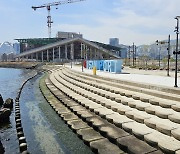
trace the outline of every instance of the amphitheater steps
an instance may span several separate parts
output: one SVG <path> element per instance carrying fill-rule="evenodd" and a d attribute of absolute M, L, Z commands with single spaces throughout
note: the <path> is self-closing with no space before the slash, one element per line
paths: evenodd
<path fill-rule="evenodd" d="M 88 90 L 88 88 L 83 88 L 90 91 L 96 93 L 100 94 L 101 96 L 105 96 L 106 98 L 110 98 L 112 100 L 117 100 L 115 101 L 120 102 L 125 105 L 128 105 L 133 108 L 137 108 L 138 110 L 142 110 L 148 112 L 146 113 L 155 114 L 158 116 L 162 118 L 168 118 L 172 121 L 178 123 L 180 123 L 180 117 L 179 113 L 175 111 L 175 113 L 171 107 L 171 105 L 176 105 L 169 101 L 161 104 L 160 102 L 160 106 L 157 107 L 158 104 L 157 103 L 155 104 L 154 102 L 156 101 L 151 101 L 154 103 L 150 104 L 150 103 L 144 101 L 138 102 L 140 101 L 133 98 L 127 98 L 123 96 L 121 96 L 121 97 L 116 94 L 109 93 L 105 91 L 104 94 L 102 90 L 99 93 L 98 89 L 90 88 L 90 86 Z M 156 98 L 156 100 L 165 101 L 162 99 Z M 83 87 L 82 84 L 79 84 L 80 87 Z M 170 108 L 170 109 L 163 109 L 165 108 Z M 76 85 L 78 84 L 76 83 L 75 83 Z M 70 78 L 69 80 L 71 80 Z M 164 108 L 161 108 L 162 107 Z"/>
<path fill-rule="evenodd" d="M 148 102 L 154 105 L 160 105 L 161 107 L 168 108 L 173 108 L 174 105 L 174 107 L 175 111 L 180 110 L 180 105 L 179 103 L 180 99 L 180 95 L 171 94 L 166 92 L 163 92 L 155 90 L 135 87 L 134 86 L 124 85 L 122 86 L 126 86 L 130 89 L 127 90 L 122 87 L 116 87 L 121 83 L 116 83 L 108 81 L 100 80 L 102 79 L 96 79 L 99 77 L 95 77 L 84 75 L 78 72 L 79 73 L 76 73 L 72 71 L 71 72 L 67 69 L 64 69 L 63 72 L 64 73 L 70 77 L 71 77 L 78 81 L 83 82 L 90 85 L 95 87 L 98 88 L 109 91 L 113 93 L 120 94 L 125 96 L 134 98 L 134 99 L 143 101 L 144 102 Z M 159 100 L 159 97 L 155 95 L 160 95 L 160 93 L 163 93 L 162 98 L 161 96 Z M 174 101 L 170 96 L 172 96 L 178 101 Z M 146 90 L 148 91 L 152 91 L 149 94 L 145 92 Z M 163 99 L 167 97 L 165 96 L 168 96 L 171 98 L 167 99 Z M 171 100 L 171 102 L 168 101 Z M 68 74 L 65 73 L 67 72 Z"/>
<path fill-rule="evenodd" d="M 96 153 L 110 154 L 111 153 L 118 154 L 125 153 L 125 152 L 121 150 L 118 146 L 112 143 L 104 137 L 98 132 L 93 129 L 85 122 L 80 119 L 71 109 L 66 106 L 66 102 L 70 102 L 71 100 L 66 96 L 59 91 L 59 97 L 61 93 L 61 101 L 60 101 L 46 88 L 45 92 L 44 90 L 42 91 L 44 95 L 44 96 L 49 103 L 56 112 L 68 125 L 73 131 L 77 133 L 80 138 L 82 138 L 85 143 L 85 144 L 89 145 L 92 150 Z M 52 90 L 53 93 L 53 91 L 57 93 L 57 89 L 55 87 L 51 86 Z M 108 146 L 108 151 L 106 151 L 107 149 Z M 94 143 L 97 142 L 97 144 Z M 51 84 L 46 84 L 49 85 Z M 103 150 L 106 149 L 105 151 Z"/>
<path fill-rule="evenodd" d="M 132 153 L 153 153 L 155 152 L 162 153 L 162 152 L 150 146 L 146 143 L 138 139 L 127 133 L 123 130 L 117 127 L 103 119 L 86 108 L 82 106 L 80 107 L 79 103 L 74 100 L 68 101 L 71 98 L 67 96 L 70 95 L 64 91 L 69 89 L 66 88 L 61 85 L 56 84 L 56 86 L 61 87 L 61 89 L 57 88 L 59 89 L 59 98 L 62 92 L 63 97 L 61 98 L 61 102 L 63 102 L 65 106 L 67 106 L 72 112 L 80 117 L 83 121 L 80 120 L 73 120 L 69 122 L 70 121 L 67 122 L 76 132 L 84 141 L 86 143 L 92 148 L 94 152 L 97 152 L 97 148 L 98 149 L 98 153 L 121 153 L 124 152 L 120 150 L 119 147 L 125 147 L 125 152 Z M 129 141 L 129 145 L 125 146 L 124 145 L 121 141 L 117 142 L 118 139 L 122 138 L 126 139 L 124 138 L 131 136 L 131 144 Z M 47 86 L 52 93 L 55 92 L 54 94 L 57 93 L 57 89 L 47 80 L 46 81 Z M 81 121 L 80 123 L 84 122 L 85 120 L 88 125 L 85 124 L 78 124 L 79 121 Z M 140 147 L 134 147 L 134 143 L 138 143 Z M 67 95 L 66 101 L 64 101 L 63 101 L 65 93 Z M 83 129 L 76 130 L 75 127 L 81 128 L 81 125 L 82 125 Z M 92 137 L 94 134 L 94 139 L 93 141 Z M 102 136 L 97 135 L 99 134 L 98 131 Z M 93 118 L 96 122 L 92 121 Z M 68 103 L 72 101 L 74 103 Z M 78 105 L 75 105 L 75 101 L 77 104 Z M 79 96 L 77 95 L 75 94 L 75 96 Z M 97 119 L 99 120 L 97 123 Z M 55 83 L 55 80 L 54 82 L 51 83 Z M 72 116 L 75 118 L 77 117 Z M 69 111 L 68 114 L 70 114 Z M 111 142 L 108 141 L 110 140 Z"/>
<path fill-rule="evenodd" d="M 132 108 L 134 108 L 136 107 L 136 103 L 138 104 L 142 104 L 144 102 L 137 102 L 135 103 L 132 99 L 129 103 L 127 99 L 127 104 L 125 102 L 124 105 L 127 105 L 130 107 L 130 108 L 124 111 L 124 114 L 126 114 L 126 116 L 137 121 L 137 122 L 144 123 L 145 120 L 147 119 L 154 119 L 150 121 L 155 125 L 155 128 L 156 129 L 161 132 L 168 135 L 174 135 L 172 134 L 171 134 L 171 130 L 176 129 L 174 128 L 179 128 L 180 126 L 177 124 L 172 123 L 175 122 L 179 123 L 179 118 L 178 114 L 180 113 L 177 113 L 171 109 L 165 109 L 158 106 L 151 107 L 148 111 L 148 107 L 146 111 L 149 113 L 146 113 L 139 111 L 135 109 Z M 117 105 L 119 104 L 115 105 L 117 104 L 115 103 L 111 101 L 107 101 L 110 103 L 105 103 L 105 101 L 102 101 L 106 104 L 105 105 L 103 104 L 101 105 L 107 106 L 105 107 L 113 109 L 112 108 L 113 103 L 114 103 L 114 106 L 119 107 L 121 107 Z M 165 120 L 162 119 L 168 119 L 168 116 L 172 117 L 169 119 L 173 121 Z M 68 78 L 67 80 L 72 83 L 74 82 L 72 80 Z M 155 117 L 157 119 L 156 116 L 160 117 L 158 120 L 154 120 Z M 175 135 L 175 138 L 179 139 L 179 135 Z M 145 124 L 148 126 L 150 126 L 147 120 L 147 122 Z M 150 113 L 154 114 L 157 116 L 152 115 L 148 114 Z M 83 87 L 82 83 L 80 87 Z M 154 112 L 151 111 L 154 109 Z M 75 83 L 77 86 L 79 85 Z M 91 94 L 89 93 L 89 95 L 93 95 Z M 122 109 L 123 107 L 119 108 Z M 122 112 L 118 112 L 121 113 L 122 115 Z M 106 98 L 108 97 L 106 96 L 105 96 Z M 162 124 L 165 123 L 167 124 Z M 150 127 L 153 128 L 154 128 L 154 127 Z M 131 107 L 132 109 L 130 109 Z"/>
<path fill-rule="evenodd" d="M 79 77 L 82 79 L 86 79 L 88 83 L 89 80 L 93 84 L 92 80 L 94 83 L 98 83 L 100 87 L 105 85 L 110 88 L 112 86 L 117 88 L 118 89 L 122 89 L 126 91 L 132 91 L 134 94 L 135 96 L 135 93 L 141 93 L 149 95 L 158 97 L 172 100 L 180 102 L 180 92 L 179 90 L 164 88 L 157 87 L 157 86 L 152 89 L 148 88 L 151 86 L 144 85 L 140 83 L 136 83 L 128 81 L 129 82 L 114 79 L 99 77 L 101 76 L 95 76 L 88 74 L 83 73 L 74 71 L 73 69 L 73 71 L 68 68 L 64 68 L 64 71 L 68 72 L 68 73 L 73 75 L 74 76 Z"/>
<path fill-rule="evenodd" d="M 75 86 L 71 83 L 69 83 L 62 77 L 61 79 L 59 75 L 60 72 L 57 73 L 54 73 L 54 76 L 51 78 L 54 78 L 53 81 L 54 79 L 53 83 L 57 86 L 56 82 L 57 83 L 63 82 L 64 83 L 59 85 L 62 85 L 57 88 L 59 88 L 63 85 L 68 89 L 67 87 L 71 88 L 75 94 L 76 96 L 78 92 L 80 93 L 79 91 L 82 91 L 83 93 L 81 96 L 83 95 L 84 96 L 87 98 L 92 99 L 93 97 L 97 97 L 99 95 L 89 93 L 85 90 L 79 87 Z M 171 139 L 172 143 L 173 141 L 175 146 L 174 146 L 171 151 L 176 151 L 178 150 L 179 142 L 180 141 L 178 141 L 172 137 L 168 138 L 169 137 L 163 134 L 162 133 L 168 134 L 166 135 L 171 135 L 170 132 L 171 130 L 176 131 L 175 136 L 175 138 L 179 139 L 178 134 L 178 130 L 180 130 L 175 127 L 169 130 L 169 127 L 167 130 L 166 127 L 168 125 L 163 126 L 163 124 L 159 123 L 158 124 L 158 125 L 156 124 L 148 125 L 147 129 L 148 128 L 154 127 L 152 126 L 156 125 L 155 126 L 157 130 L 152 129 L 153 134 L 155 132 L 153 131 L 158 132 L 165 138 Z M 93 109 L 92 107 L 91 111 L 92 111 L 98 115 L 103 118 L 106 118 L 107 116 L 115 113 L 118 114 L 117 112 L 114 112 L 108 105 L 103 108 L 100 107 L 100 106 Z M 127 113 L 126 118 L 128 118 L 127 116 L 128 114 L 130 118 L 132 118 L 133 122 L 134 122 L 140 121 L 141 121 L 141 117 L 140 119 L 135 118 L 136 120 L 138 121 L 136 121 L 134 121 L 134 116 L 134 115 Z M 136 126 L 137 128 L 137 130 L 133 129 L 133 127 L 131 132 L 134 132 L 135 136 L 137 133 L 138 127 Z M 83 100 L 83 99 L 79 100 L 77 98 L 77 102 L 83 102 L 86 100 Z M 146 135 L 142 135 L 143 133 L 139 134 L 141 135 L 136 135 L 139 136 L 142 138 Z M 122 126 L 122 124 L 114 123 L 114 124 L 118 126 Z M 128 129 L 126 128 L 128 127 L 123 125 L 124 129 L 129 130 L 131 130 L 132 129 Z M 115 104 L 115 102 L 111 102 L 109 105 L 114 103 L 114 105 L 117 105 L 118 103 Z M 158 140 L 157 144 L 160 145 L 162 144 L 158 142 L 163 142 Z M 104 100 L 101 98 L 103 101 L 108 98 L 105 98 Z M 130 128 L 135 126 L 129 126 Z M 146 117 L 145 119 L 150 119 Z M 169 144 L 169 149 L 171 148 Z M 93 96 L 88 96 L 88 95 L 92 95 Z M 132 120 L 130 119 L 129 119 L 130 122 Z M 108 102 L 110 101 L 112 100 L 108 100 Z M 165 119 L 161 119 L 159 120 L 163 120 Z M 142 124 L 145 126 L 147 125 Z M 101 102 L 100 99 L 99 102 Z M 169 120 L 167 119 L 166 119 L 164 120 Z M 76 101 L 76 98 L 74 98 L 75 99 Z M 126 110 L 125 113 L 127 112 Z M 129 109 L 131 109 L 130 107 Z M 113 121 L 112 119 L 111 121 Z M 150 125 L 151 127 L 149 127 Z M 61 74 L 62 76 L 62 73 Z M 72 91 L 71 92 L 72 94 Z"/>

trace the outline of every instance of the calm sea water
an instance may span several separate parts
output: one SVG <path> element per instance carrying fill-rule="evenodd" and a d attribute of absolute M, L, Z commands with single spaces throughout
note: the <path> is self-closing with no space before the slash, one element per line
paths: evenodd
<path fill-rule="evenodd" d="M 42 95 L 40 91 L 38 86 L 39 84 L 39 80 L 42 74 L 40 74 L 33 79 L 27 82 L 27 83 L 24 87 L 20 98 L 21 118 L 25 136 L 28 144 L 28 152 L 35 154 L 45 154 L 43 153 L 52 154 L 64 154 L 62 153 L 68 154 L 72 153 L 73 154 L 78 154 L 82 153 L 91 154 L 92 152 L 89 147 L 84 144 L 82 140 L 80 140 L 77 136 L 64 122 L 55 112 L 46 101 Z M 17 92 L 21 85 L 23 80 L 27 77 L 30 70 L 12 69 L 0 69 L 0 92 L 4 99 L 10 97 L 15 99 Z M 2 142 L 5 146 L 6 152 L 7 154 L 14 153 L 19 153 L 19 149 L 16 134 L 14 118 L 14 111 L 12 111 L 10 123 L 7 127 L 0 129 L 1 132 L 0 135 Z"/>
<path fill-rule="evenodd" d="M 4 97 L 2 98 L 7 99 L 9 97 L 15 99 L 15 98 L 17 95 L 17 91 L 20 87 L 24 79 L 26 78 L 29 71 L 29 70 L 16 69 L 6 68 L 0 68 L 0 94 Z"/>
<path fill-rule="evenodd" d="M 20 102 L 21 114 L 24 131 L 29 146 L 27 150 L 31 153 L 35 153 L 42 154 L 40 153 L 55 154 L 92 154 L 92 152 L 89 147 L 84 144 L 82 140 L 78 138 L 78 137 L 64 122 L 49 105 L 42 95 L 39 88 L 39 79 L 41 75 L 40 75 L 35 78 L 29 81 L 25 86 L 21 95 Z"/>
<path fill-rule="evenodd" d="M 0 68 L 0 93 L 2 96 L 4 100 L 8 98 L 12 98 L 15 99 L 17 95 L 17 93 L 22 84 L 22 83 L 27 77 L 30 71 L 30 70 L 17 69 L 5 68 Z M 3 126 L 0 123 L 0 137 L 1 141 L 3 144 L 6 152 L 4 152 L 8 154 L 11 153 L 19 153 L 18 141 L 17 138 L 16 133 L 14 116 L 15 114 L 14 110 L 12 110 L 10 118 L 10 123 L 7 124 Z"/>

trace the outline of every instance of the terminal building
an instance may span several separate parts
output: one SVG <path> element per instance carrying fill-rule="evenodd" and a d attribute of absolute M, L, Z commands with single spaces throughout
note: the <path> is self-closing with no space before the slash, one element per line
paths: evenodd
<path fill-rule="evenodd" d="M 30 59 L 35 59 L 39 61 L 57 61 L 65 59 L 65 60 L 78 59 L 102 59 L 123 58 L 121 53 L 123 50 L 122 48 L 108 44 L 101 43 L 99 42 L 91 41 L 84 39 L 82 34 L 80 34 L 72 32 L 58 32 L 55 38 L 36 38 L 20 39 L 16 39 L 20 44 L 20 54 L 15 57 L 19 58 Z"/>

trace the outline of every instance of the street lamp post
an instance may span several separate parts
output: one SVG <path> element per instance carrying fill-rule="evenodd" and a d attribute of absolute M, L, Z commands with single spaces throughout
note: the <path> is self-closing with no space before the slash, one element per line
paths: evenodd
<path fill-rule="evenodd" d="M 134 48 L 135 46 L 133 42 L 133 51 L 132 49 L 133 55 L 133 67 L 134 65 L 134 58 L 135 60 L 134 55 L 134 51 L 135 53 Z"/>
<path fill-rule="evenodd" d="M 129 46 L 129 67 L 130 65 L 130 54 L 131 46 Z"/>
<path fill-rule="evenodd" d="M 161 51 L 160 53 L 161 49 L 161 45 L 158 49 L 159 51 L 159 69 L 160 67 L 160 63 L 161 57 L 160 55 Z M 162 43 L 157 40 L 156 42 L 158 47 L 159 43 L 160 44 Z"/>
<path fill-rule="evenodd" d="M 175 83 L 174 87 L 178 87 L 177 84 L 177 62 L 178 48 L 178 42 L 179 28 L 179 20 L 180 16 L 176 16 L 175 18 L 177 21 L 177 26 L 175 27 L 175 31 L 173 32 L 176 32 L 176 51 L 173 53 L 177 56 L 174 57 L 176 58 L 175 63 Z"/>
<path fill-rule="evenodd" d="M 170 61 L 169 63 L 170 57 L 170 34 L 168 37 L 168 42 L 164 41 L 157 41 L 159 40 L 156 41 L 157 45 L 162 44 L 168 43 L 168 49 L 167 47 L 168 53 L 168 57 L 167 55 L 168 63 L 167 72 L 167 76 L 169 76 L 169 67 Z M 160 65 L 160 55 L 161 45 L 159 48 L 159 67 Z"/>
<path fill-rule="evenodd" d="M 170 63 L 170 36 L 169 34 L 168 41 L 168 49 L 167 47 L 168 51 L 168 58 L 167 56 L 168 60 L 168 65 L 167 72 L 167 76 L 170 76 L 169 71 L 169 69 L 170 65 L 169 67 Z"/>
<path fill-rule="evenodd" d="M 135 66 L 136 64 L 136 56 L 137 52 L 136 54 L 137 50 L 137 46 L 135 46 Z"/>

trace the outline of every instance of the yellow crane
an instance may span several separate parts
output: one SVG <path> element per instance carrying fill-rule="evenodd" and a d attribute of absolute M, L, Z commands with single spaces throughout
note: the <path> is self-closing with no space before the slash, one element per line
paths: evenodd
<path fill-rule="evenodd" d="M 32 9 L 36 10 L 40 8 L 46 8 L 48 12 L 47 20 L 48 32 L 49 38 L 51 38 L 51 25 L 53 22 L 51 19 L 50 11 L 52 6 L 56 6 L 64 4 L 75 3 L 75 2 L 86 1 L 84 0 L 68 0 L 64 1 L 60 1 L 51 3 L 44 4 L 39 6 L 32 6 Z"/>

